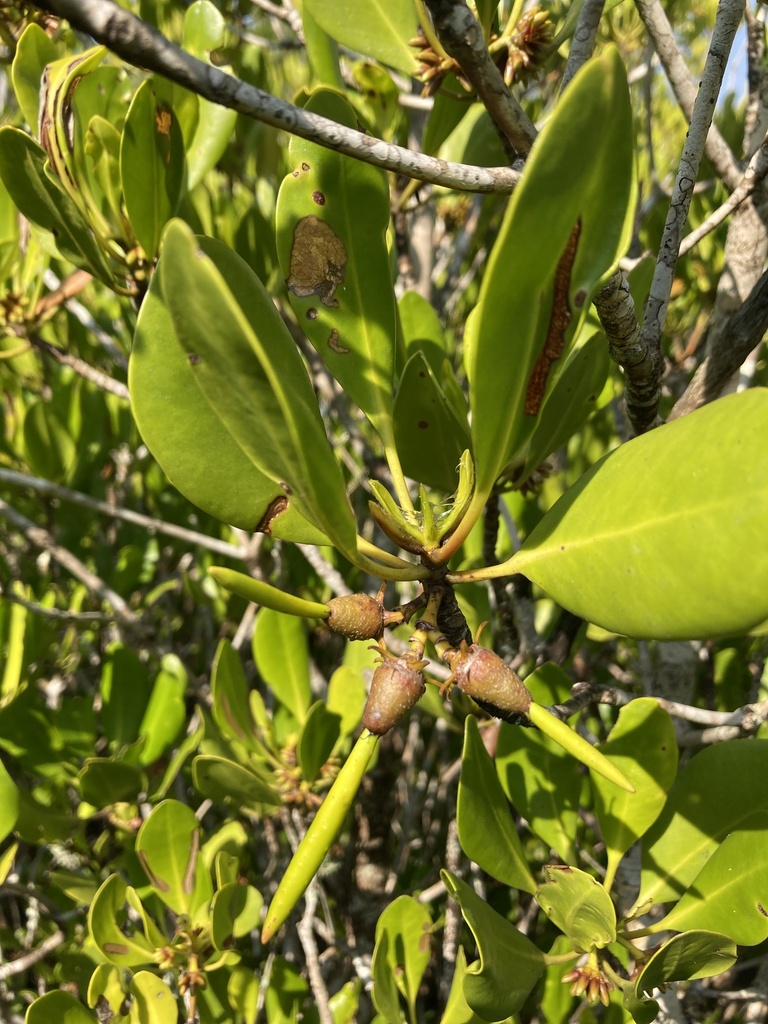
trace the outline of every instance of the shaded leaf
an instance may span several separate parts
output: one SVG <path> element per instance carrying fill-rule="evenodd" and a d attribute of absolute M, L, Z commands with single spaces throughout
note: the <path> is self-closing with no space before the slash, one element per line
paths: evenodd
<path fill-rule="evenodd" d="M 25 1024 L 97 1024 L 97 1018 L 93 1015 L 70 993 L 62 990 L 49 992 L 38 998 L 30 1005 L 25 1016 Z"/>
<path fill-rule="evenodd" d="M 106 808 L 116 803 L 135 801 L 140 793 L 146 789 L 146 778 L 140 769 L 132 765 L 106 758 L 88 758 L 78 776 L 80 791 L 83 799 L 98 809 Z"/>
<path fill-rule="evenodd" d="M 218 950 L 228 949 L 236 938 L 250 934 L 259 924 L 263 902 L 262 896 L 253 886 L 243 885 L 238 882 L 224 884 L 215 894 L 211 906 L 211 936 L 214 947 Z"/>
<path fill-rule="evenodd" d="M 310 708 L 302 725 L 296 748 L 297 762 L 304 780 L 310 782 L 316 780 L 331 754 L 340 736 L 341 717 L 329 710 L 324 701 L 317 701 Z"/>
<path fill-rule="evenodd" d="M 43 72 L 46 65 L 56 60 L 58 56 L 57 48 L 40 25 L 30 22 L 25 28 L 18 40 L 12 66 L 11 75 L 13 87 L 19 107 L 30 129 L 36 131 L 38 125 L 41 82 Z"/>
<path fill-rule="evenodd" d="M 311 695 L 308 654 L 305 627 L 301 620 L 263 607 L 257 617 L 253 638 L 253 651 L 258 671 L 280 702 L 286 706 L 300 723 L 305 720 L 312 700 Z"/>
<path fill-rule="evenodd" d="M 161 667 L 154 681 L 149 699 L 139 730 L 139 736 L 145 740 L 139 756 L 139 762 L 143 765 L 153 764 L 170 747 L 180 734 L 186 720 L 185 698 L 187 687 L 187 673 L 183 665 L 175 654 L 165 654 L 161 660 Z"/>
<path fill-rule="evenodd" d="M 416 67 L 414 52 L 406 43 L 416 35 L 417 26 L 414 8 L 410 0 L 372 0 L 362 7 L 356 0 L 305 0 L 307 9 L 320 26 L 334 39 L 344 46 L 380 61 L 407 74 L 412 74 Z"/>
<path fill-rule="evenodd" d="M 611 898 L 603 886 L 590 875 L 574 867 L 550 865 L 544 869 L 545 881 L 535 893 L 537 901 L 549 918 L 568 938 L 576 951 L 588 952 L 596 948 L 604 948 L 616 940 L 616 914 Z"/>
<path fill-rule="evenodd" d="M 393 901 L 380 916 L 376 928 L 376 941 L 371 968 L 374 985 L 373 998 L 375 1007 L 389 1020 L 399 1022 L 402 1018 L 398 1000 L 398 990 L 410 1009 L 410 1019 L 415 1019 L 415 1009 L 419 986 L 430 959 L 430 934 L 433 923 L 426 907 L 410 896 L 402 895 Z"/>
<path fill-rule="evenodd" d="M 213 755 L 200 755 L 193 761 L 192 770 L 194 786 L 203 794 L 218 802 L 222 802 L 231 799 L 237 804 L 258 808 L 279 806 L 282 802 L 279 794 L 265 773 L 257 773 L 255 769 L 241 765 L 234 761 Z"/>
<path fill-rule="evenodd" d="M 185 805 L 173 800 L 165 800 L 154 808 L 139 830 L 136 840 L 136 853 L 153 888 L 162 901 L 177 913 L 190 916 L 202 905 L 210 900 L 212 893 L 212 882 L 199 855 L 200 839 L 200 825 L 193 811 Z"/>
<path fill-rule="evenodd" d="M 684 981 L 715 976 L 730 968 L 736 960 L 737 952 L 735 943 L 724 935 L 706 931 L 692 931 L 674 937 L 660 948 L 650 959 L 636 980 L 635 993 L 649 993 L 663 984 L 675 981 Z"/>

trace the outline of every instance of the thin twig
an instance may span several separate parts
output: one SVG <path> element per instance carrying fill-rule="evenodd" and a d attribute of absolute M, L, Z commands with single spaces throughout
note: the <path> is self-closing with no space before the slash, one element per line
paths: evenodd
<path fill-rule="evenodd" d="M 62 945 L 66 937 L 62 930 L 58 929 L 54 933 L 42 942 L 39 946 L 16 958 L 0 965 L 0 982 L 4 982 L 9 977 L 22 973 L 43 959 L 57 948 Z"/>
<path fill-rule="evenodd" d="M 499 194 L 511 194 L 519 180 L 519 173 L 507 167 L 487 168 L 451 163 L 387 143 L 290 104 L 191 56 L 141 20 L 108 0 L 36 0 L 35 5 L 69 21 L 72 26 L 90 35 L 130 64 L 154 72 L 215 103 L 235 110 L 259 121 L 370 164 L 417 179 L 464 191 Z"/>
<path fill-rule="evenodd" d="M 424 0 L 441 43 L 449 55 L 458 62 L 464 75 L 474 87 L 497 127 L 514 148 L 517 156 L 526 156 L 537 136 L 536 127 L 511 93 L 487 48 L 481 27 L 464 0 Z"/>
<path fill-rule="evenodd" d="M 283 22 L 288 25 L 302 42 L 304 41 L 303 29 L 301 17 L 297 11 L 291 5 L 287 6 L 276 4 L 268 0 L 251 0 L 251 3 L 260 10 L 269 15 Z"/>
<path fill-rule="evenodd" d="M 323 581 L 331 590 L 335 596 L 346 596 L 352 593 L 340 573 L 325 559 L 316 546 L 305 544 L 296 545 L 307 561 Z"/>
<path fill-rule="evenodd" d="M 63 621 L 77 623 L 108 623 L 114 621 L 114 617 L 100 612 L 74 612 L 67 610 L 46 607 L 36 602 L 30 601 L 9 590 L 4 590 L 0 586 L 0 597 L 10 602 L 20 605 L 32 613 L 40 617 L 58 621 Z"/>
<path fill-rule="evenodd" d="M 143 514 L 95 499 L 81 492 L 71 490 L 42 478 L 34 477 L 11 470 L 0 468 L 0 481 L 14 486 L 28 488 L 44 496 L 65 501 L 107 516 L 125 521 L 143 527 L 153 534 L 163 534 L 206 549 L 226 557 L 242 560 L 250 555 L 250 550 L 246 546 L 232 544 L 174 524 L 168 523 Z"/>
<path fill-rule="evenodd" d="M 638 12 L 644 23 L 665 71 L 679 105 L 687 120 L 691 123 L 697 95 L 697 87 L 685 63 L 675 40 L 672 28 L 659 0 L 634 0 Z M 741 174 L 739 164 L 717 128 L 709 124 L 705 132 L 705 154 L 718 176 L 730 191 L 737 187 Z M 721 18 L 721 8 L 730 15 L 729 9 L 738 8 L 736 28 L 746 6 L 739 0 L 735 5 L 730 1 L 718 4 L 717 18 Z M 717 20 L 710 47 L 710 53 L 718 37 Z M 730 42 L 725 49 L 721 72 L 725 70 Z"/>
<path fill-rule="evenodd" d="M 575 74 L 584 63 L 591 57 L 593 52 L 599 24 L 603 12 L 605 0 L 585 0 L 580 10 L 560 88 L 561 93 L 565 90 Z"/>
<path fill-rule="evenodd" d="M 90 570 L 70 551 L 56 543 L 48 531 L 34 523 L 0 498 L 0 517 L 4 518 L 23 534 L 30 543 L 48 552 L 53 559 L 94 594 L 112 606 L 115 620 L 126 626 L 135 627 L 141 625 L 141 620 L 127 605 L 123 599 L 98 576 Z"/>
<path fill-rule="evenodd" d="M 651 287 L 646 305 L 641 334 L 641 341 L 657 359 L 661 351 L 661 339 L 681 240 L 710 124 L 733 40 L 744 9 L 744 0 L 721 0 L 717 7 L 715 24 L 700 85 L 693 107 L 690 123 L 678 169 Z"/>
<path fill-rule="evenodd" d="M 569 700 L 561 704 L 555 705 L 549 709 L 556 717 L 564 721 L 584 708 L 592 704 L 607 704 L 620 707 L 628 703 L 632 699 L 632 695 L 619 688 L 601 684 L 592 684 L 584 682 L 574 684 L 572 688 L 572 695 Z"/>
<path fill-rule="evenodd" d="M 35 349 L 52 358 L 61 365 L 69 367 L 79 376 L 93 384 L 101 390 L 109 392 L 126 401 L 130 400 L 129 388 L 123 383 L 118 381 L 75 356 L 63 351 L 33 332 L 26 335 L 29 341 Z"/>
<path fill-rule="evenodd" d="M 296 931 L 302 946 L 309 983 L 314 998 L 319 1020 L 323 1024 L 333 1024 L 333 1016 L 330 1009 L 328 991 L 320 967 L 316 942 L 314 934 L 313 923 L 318 899 L 317 882 L 313 881 L 305 893 L 305 910 L 296 927 Z"/>

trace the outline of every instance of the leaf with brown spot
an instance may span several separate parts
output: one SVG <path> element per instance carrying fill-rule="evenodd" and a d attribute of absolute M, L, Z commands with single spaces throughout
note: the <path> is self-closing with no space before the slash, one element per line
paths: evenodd
<path fill-rule="evenodd" d="M 323 304 L 332 308 L 338 308 L 340 302 L 334 296 L 336 289 L 344 280 L 347 258 L 347 254 L 342 241 L 330 225 L 311 215 L 298 220 L 293 232 L 293 242 L 290 254 L 290 274 L 286 282 L 288 289 L 300 297 L 319 296 Z"/>

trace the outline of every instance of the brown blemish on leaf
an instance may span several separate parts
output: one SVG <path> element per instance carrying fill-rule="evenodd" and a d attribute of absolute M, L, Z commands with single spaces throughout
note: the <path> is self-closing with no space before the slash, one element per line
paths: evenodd
<path fill-rule="evenodd" d="M 292 488 L 288 482 L 284 481 L 278 481 L 278 485 L 283 489 L 286 495 L 290 495 L 293 493 Z"/>
<path fill-rule="evenodd" d="M 350 350 L 339 343 L 339 333 L 337 329 L 332 329 L 327 343 L 329 348 L 334 352 L 338 354 L 348 354 Z"/>
<path fill-rule="evenodd" d="M 201 363 L 201 356 L 195 353 L 189 353 L 187 357 L 190 365 L 195 367 Z"/>
<path fill-rule="evenodd" d="M 572 317 L 569 301 L 570 278 L 576 254 L 582 222 L 578 219 L 573 229 L 555 271 L 552 306 L 545 344 L 533 368 L 526 392 L 524 410 L 527 415 L 537 415 L 541 407 L 552 363 L 560 357 L 565 343 L 565 334 Z"/>
<path fill-rule="evenodd" d="M 418 422 L 418 427 L 421 429 L 427 429 L 429 425 L 430 424 L 426 421 L 422 420 Z"/>
<path fill-rule="evenodd" d="M 302 162 L 301 166 L 301 170 L 305 172 L 309 171 L 310 170 L 310 166 L 307 162 Z"/>
<path fill-rule="evenodd" d="M 311 321 L 317 318 L 318 314 L 318 310 L 314 307 L 310 307 L 306 313 L 306 318 Z"/>
<path fill-rule="evenodd" d="M 120 955 L 127 955 L 130 951 L 128 947 L 122 944 L 116 943 L 104 943 L 102 949 L 103 947 L 104 952 Z"/>
<path fill-rule="evenodd" d="M 330 225 L 311 214 L 298 221 L 294 229 L 290 261 L 290 274 L 286 283 L 288 288 L 299 297 L 318 295 L 323 304 L 336 309 L 340 304 L 334 296 L 336 289 L 344 280 L 347 257 L 347 253 L 343 242 Z"/>
<path fill-rule="evenodd" d="M 169 109 L 164 106 L 157 106 L 155 114 L 155 121 L 156 129 L 159 134 L 170 135 L 172 124 L 172 115 Z"/>
<path fill-rule="evenodd" d="M 277 496 L 269 504 L 264 514 L 255 527 L 254 532 L 259 532 L 267 535 L 271 535 L 271 525 L 274 519 L 287 509 L 289 505 L 287 497 L 281 496 Z"/>
<path fill-rule="evenodd" d="M 759 913 L 766 917 L 768 917 L 768 912 L 760 902 L 759 901 L 756 905 Z"/>
<path fill-rule="evenodd" d="M 191 840 L 190 854 L 182 882 L 182 889 L 184 893 L 188 895 L 193 893 L 196 875 L 196 867 L 200 844 L 200 828 L 195 828 L 192 833 Z"/>
<path fill-rule="evenodd" d="M 163 879 L 156 875 L 152 871 L 149 866 L 145 852 L 140 850 L 137 855 L 144 870 L 153 887 L 162 892 L 170 892 L 170 885 Z"/>
<path fill-rule="evenodd" d="M 237 720 L 236 716 L 234 715 L 227 695 L 223 694 L 221 698 L 222 709 L 225 717 L 233 732 L 241 739 L 246 739 L 246 735 L 245 731 Z"/>
<path fill-rule="evenodd" d="M 324 195 L 320 190 L 315 190 L 312 194 L 312 199 L 316 204 L 321 206 L 325 205 L 326 200 Z"/>
<path fill-rule="evenodd" d="M 300 171 L 296 170 L 292 172 L 292 176 L 295 178 L 298 178 L 299 176 L 299 172 Z"/>

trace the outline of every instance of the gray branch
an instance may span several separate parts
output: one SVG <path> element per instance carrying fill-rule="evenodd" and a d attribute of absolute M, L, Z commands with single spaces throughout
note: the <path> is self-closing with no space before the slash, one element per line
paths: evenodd
<path fill-rule="evenodd" d="M 579 14 L 561 84 L 561 92 L 565 90 L 575 74 L 592 55 L 594 49 L 599 23 L 603 12 L 605 0 L 585 0 Z"/>
<path fill-rule="evenodd" d="M 452 163 L 395 146 L 290 104 L 191 56 L 148 25 L 109 0 L 36 0 L 35 6 L 68 20 L 72 26 L 88 34 L 130 64 L 158 74 L 212 102 L 235 110 L 259 121 L 365 162 L 409 177 L 463 191 L 499 194 L 511 194 L 519 179 L 519 173 L 507 167 L 487 168 Z"/>
<path fill-rule="evenodd" d="M 441 43 L 449 55 L 459 64 L 464 75 L 474 87 L 498 129 L 511 144 L 518 156 L 526 156 L 536 138 L 536 128 L 507 87 L 486 46 L 481 27 L 464 0 L 424 0 Z"/>
<path fill-rule="evenodd" d="M 661 351 L 661 339 L 683 230 L 692 198 L 707 135 L 733 40 L 744 10 L 744 0 L 721 0 L 717 8 L 716 20 L 700 86 L 693 107 L 690 123 L 674 186 L 649 296 L 646 305 L 640 341 L 648 348 L 651 358 L 659 360 Z"/>

